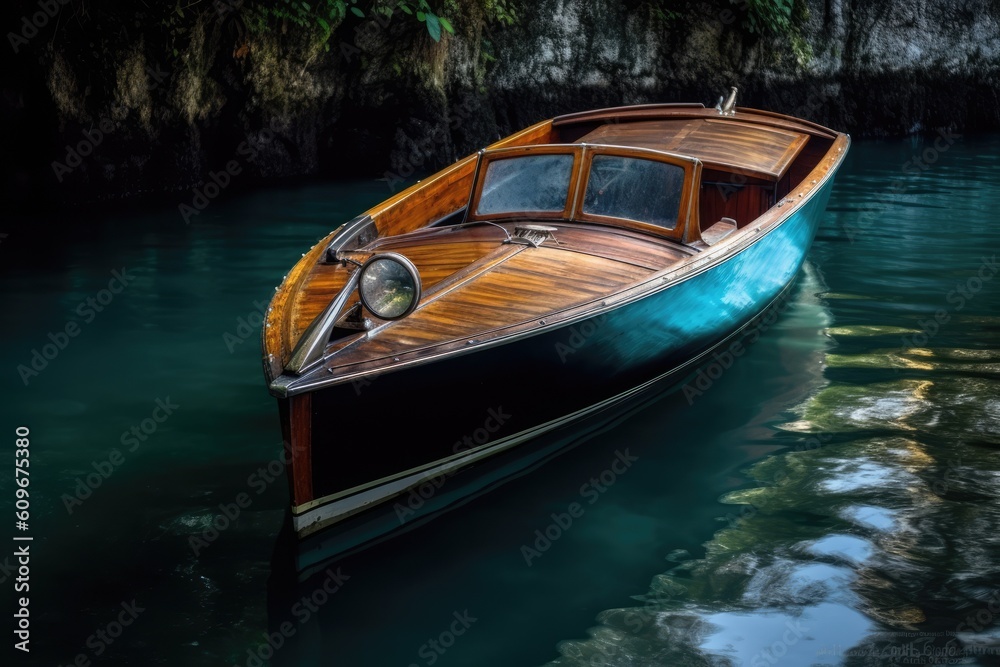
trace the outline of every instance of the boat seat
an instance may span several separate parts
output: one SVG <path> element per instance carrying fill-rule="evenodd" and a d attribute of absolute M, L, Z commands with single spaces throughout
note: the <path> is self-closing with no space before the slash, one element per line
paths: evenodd
<path fill-rule="evenodd" d="M 731 218 L 723 217 L 722 219 L 706 229 L 702 230 L 701 236 L 704 242 L 711 246 L 717 243 L 736 231 L 737 227 L 737 221 Z"/>

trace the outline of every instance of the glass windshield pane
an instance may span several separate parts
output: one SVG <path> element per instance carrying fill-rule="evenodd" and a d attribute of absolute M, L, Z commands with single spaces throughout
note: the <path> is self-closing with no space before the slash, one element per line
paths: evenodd
<path fill-rule="evenodd" d="M 593 158 L 584 204 L 584 212 L 588 214 L 628 219 L 672 229 L 676 226 L 684 180 L 684 169 L 680 166 L 643 159 L 605 155 L 598 155 Z"/>
<path fill-rule="evenodd" d="M 573 163 L 573 155 L 559 154 L 555 155 L 537 155 L 498 159 L 489 162 L 477 211 L 478 215 L 485 215 L 526 211 L 535 212 L 561 212 L 565 209 Z"/>

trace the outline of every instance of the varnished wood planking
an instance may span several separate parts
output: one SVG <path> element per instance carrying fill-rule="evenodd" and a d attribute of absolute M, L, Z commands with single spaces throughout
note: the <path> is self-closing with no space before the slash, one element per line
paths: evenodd
<path fill-rule="evenodd" d="M 406 319 L 390 324 L 371 338 L 337 355 L 336 366 L 345 366 L 484 334 L 491 331 L 532 321 L 557 311 L 604 297 L 650 274 L 649 270 L 625 263 L 542 246 L 538 248 L 530 248 L 512 257 L 497 268 L 454 290 L 438 300 L 420 307 Z"/>
<path fill-rule="evenodd" d="M 465 349 L 468 339 L 485 334 L 489 337 L 505 336 L 528 331 L 540 324 L 537 320 L 531 319 L 495 331 L 473 333 L 461 327 L 462 322 L 475 312 L 466 305 L 461 311 L 463 319 L 446 318 L 447 311 L 441 312 L 441 317 L 427 318 L 420 327 L 404 328 L 404 324 L 414 324 L 418 320 L 408 321 L 420 315 L 420 309 L 405 320 L 395 323 L 378 334 L 378 338 L 353 346 L 331 358 L 328 370 L 334 374 L 355 372 L 378 373 L 393 365 L 395 356 L 407 354 L 409 361 L 441 354 L 454 353 Z M 790 194 L 805 194 L 815 188 L 821 187 L 835 165 L 840 162 L 849 140 L 845 135 L 839 135 L 822 158 Z M 715 258 L 711 261 L 719 261 L 747 240 L 748 236 L 757 237 L 753 229 L 732 235 L 717 245 L 689 258 L 698 261 Z M 754 222 L 755 231 L 765 231 L 783 223 L 796 209 L 795 205 L 782 208 L 772 207 Z M 591 304 L 561 310 L 578 315 L 598 306 L 595 302 L 584 302 Z M 609 291 L 616 294 L 629 287 L 625 285 Z M 612 273 L 625 265 L 615 264 L 613 269 L 603 269 Z M 688 260 L 680 259 L 674 266 L 682 266 Z M 425 312 L 429 315 L 433 314 L 429 307 Z M 536 249 L 529 249 L 525 251 L 532 254 Z M 549 252 L 560 252 L 553 247 Z M 489 304 L 478 307 L 490 308 Z M 449 341 L 445 336 L 454 337 Z"/>
<path fill-rule="evenodd" d="M 771 205 L 772 194 L 770 190 L 755 186 L 745 186 L 733 188 L 720 188 L 714 185 L 703 186 L 701 197 L 701 225 L 703 230 L 725 217 L 735 219 L 739 227 L 743 227 L 764 213 Z"/>
<path fill-rule="evenodd" d="M 601 126 L 578 140 L 579 143 L 636 146 L 675 153 L 700 159 L 708 167 L 738 171 L 741 175 L 760 177 L 775 180 L 783 174 L 808 140 L 807 135 L 772 128 L 747 125 L 728 120 L 704 119 L 652 121 L 640 123 Z"/>
<path fill-rule="evenodd" d="M 377 240 L 365 248 L 365 252 L 390 251 L 401 253 L 414 263 L 420 274 L 425 300 L 436 298 L 437 287 L 453 275 L 457 275 L 493 251 L 502 248 L 506 234 L 492 224 L 460 228 L 438 228 L 423 230 L 403 236 Z M 574 252 L 558 255 L 568 261 L 554 261 L 543 269 L 549 272 L 559 271 L 572 272 L 586 261 L 578 258 L 574 253 L 607 258 L 644 270 L 656 270 L 691 253 L 680 245 L 649 237 L 635 232 L 591 225 L 569 223 L 558 225 L 551 247 Z M 294 298 L 293 321 L 289 334 L 293 344 L 322 312 L 346 283 L 351 270 L 338 264 L 319 264 L 301 286 Z M 512 251 L 521 250 L 524 246 L 506 246 Z M 348 303 L 348 308 L 358 301 L 356 297 Z M 511 232 L 517 223 L 507 223 Z M 359 262 L 366 255 L 359 253 Z"/>
<path fill-rule="evenodd" d="M 314 499 L 313 487 L 312 460 L 310 449 L 312 442 L 312 395 L 308 393 L 285 400 L 281 409 L 286 459 L 291 462 L 288 468 L 289 481 L 292 494 L 292 507 L 299 506 Z"/>
<path fill-rule="evenodd" d="M 808 178 L 810 173 L 829 151 L 832 141 L 813 137 L 793 163 L 778 188 L 776 198 L 779 199 L 785 196 L 802 181 Z"/>
<path fill-rule="evenodd" d="M 453 169 L 427 180 L 425 187 L 378 209 L 369 212 L 381 236 L 390 236 L 407 232 L 427 224 L 459 209 L 467 203 L 471 190 L 476 160 L 473 156 L 461 162 Z"/>
<path fill-rule="evenodd" d="M 372 218 L 381 236 L 390 236 L 414 230 L 457 210 L 466 204 L 470 195 L 477 157 L 473 155 L 431 176 L 367 212 Z M 550 121 L 545 121 L 493 144 L 488 148 L 496 148 L 543 143 L 549 143 L 552 133 Z"/>
<path fill-rule="evenodd" d="M 403 252 L 417 267 L 424 292 L 430 290 L 442 280 L 488 254 L 499 242 L 486 239 L 475 242 L 452 242 L 434 245 L 420 244 L 405 247 Z M 298 291 L 295 297 L 291 335 L 295 341 L 322 312 L 345 285 L 350 274 L 357 267 L 343 267 L 338 264 L 320 264 Z M 356 297 L 348 307 L 357 301 Z"/>
<path fill-rule="evenodd" d="M 583 134 L 605 124 L 622 124 L 640 121 L 662 120 L 707 119 L 719 119 L 721 115 L 714 109 L 706 109 L 703 105 L 681 104 L 662 104 L 658 105 L 643 105 L 597 110 L 561 116 L 552 120 L 552 127 L 562 141 L 575 141 Z M 832 140 L 837 136 L 828 129 L 812 122 L 777 113 L 741 107 L 737 107 L 736 119 L 744 123 L 803 133 Z M 580 132 L 581 126 L 586 131 Z"/>
<path fill-rule="evenodd" d="M 695 151 L 704 152 L 703 162 L 720 165 L 731 165 L 737 169 L 746 169 L 746 175 L 757 175 L 768 176 L 776 180 L 783 174 L 808 141 L 808 135 L 769 128 L 749 126 L 734 121 L 707 119 L 703 126 L 690 133 L 676 149 L 680 152 Z"/>
<path fill-rule="evenodd" d="M 556 226 L 555 238 L 551 243 L 551 247 L 612 259 L 646 269 L 656 270 L 694 252 L 683 246 L 626 229 L 588 224 L 569 223 Z"/>
<path fill-rule="evenodd" d="M 408 231 L 460 208 L 466 203 L 471 187 L 476 157 L 471 156 L 368 211 L 373 218 L 381 236 L 393 235 Z M 299 336 L 307 325 L 303 321 L 319 314 L 325 305 L 321 302 L 336 291 L 336 281 L 325 284 L 320 279 L 315 290 L 307 285 L 301 299 L 294 299 L 290 309 L 285 305 L 281 308 L 289 317 L 282 322 L 272 321 L 272 333 L 267 345 L 268 349 L 279 349 L 282 362 L 286 361 Z M 541 123 L 495 144 L 491 148 L 543 143 L 553 140 L 552 123 Z M 698 124 L 704 124 L 703 120 L 672 122 L 672 142 L 667 148 L 681 152 L 685 143 L 698 135 Z M 651 143 L 656 143 L 655 137 L 665 123 L 648 122 L 632 125 L 626 124 L 603 127 L 606 137 L 614 136 L 608 130 L 640 135 L 645 133 Z M 772 167 L 788 157 L 787 149 L 778 157 L 772 156 Z M 287 301 L 287 295 L 279 295 L 274 303 Z M 749 128 L 757 131 L 758 136 L 769 131 L 758 128 Z M 299 275 L 296 285 L 305 282 Z"/>
<path fill-rule="evenodd" d="M 287 364 L 292 352 L 292 345 L 290 337 L 290 329 L 294 325 L 293 310 L 293 298 L 302 283 L 316 264 L 326 254 L 326 247 L 336 232 L 336 230 L 318 243 L 296 264 L 278 287 L 265 316 L 265 325 L 262 338 L 264 356 L 272 355 L 282 367 Z"/>

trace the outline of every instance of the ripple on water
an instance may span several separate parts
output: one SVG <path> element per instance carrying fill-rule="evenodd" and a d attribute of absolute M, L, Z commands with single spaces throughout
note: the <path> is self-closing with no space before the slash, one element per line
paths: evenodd
<path fill-rule="evenodd" d="M 968 248 L 995 248 L 1000 240 L 992 215 L 999 204 L 996 140 L 954 147 L 932 171 L 907 180 L 907 192 L 885 203 L 871 197 L 899 177 L 899 166 L 920 146 L 900 145 L 892 161 L 858 159 L 873 147 L 856 146 L 855 167 L 841 175 L 815 250 L 826 275 L 827 290 L 817 293 L 831 315 L 826 333 L 838 343 L 822 361 L 827 384 L 795 409 L 774 440 L 788 449 L 755 463 L 746 473 L 757 486 L 724 495 L 719 528 L 699 559 L 689 559 L 654 579 L 640 606 L 604 612 L 588 640 L 561 644 L 558 665 L 824 665 L 901 664 L 900 651 L 909 647 L 945 649 L 957 639 L 961 664 L 998 664 L 1000 630 L 990 606 L 1000 604 L 997 568 L 1000 538 L 1000 350 L 995 343 L 1000 319 L 994 285 L 958 310 L 946 297 L 956 284 L 975 271 L 981 253 Z M 868 224 L 845 245 L 841 231 L 855 225 L 861 212 L 877 212 L 878 224 Z M 950 309 L 947 325 L 930 335 L 920 323 L 940 308 Z M 959 624 L 981 612 L 991 619 L 974 632 L 964 632 Z M 955 212 L 947 227 L 932 222 L 944 207 Z"/>
<path fill-rule="evenodd" d="M 849 506 L 842 511 L 840 516 L 847 521 L 857 526 L 883 532 L 889 532 L 897 526 L 897 520 L 893 511 L 882 507 L 866 506 Z"/>
<path fill-rule="evenodd" d="M 833 533 L 817 540 L 801 544 L 800 548 L 808 554 L 814 556 L 842 561 L 856 567 L 865 564 L 871 557 L 875 546 L 870 541 L 853 535 Z"/>
<path fill-rule="evenodd" d="M 893 485 L 907 482 L 897 475 L 898 471 L 886 466 L 870 461 L 844 461 L 837 464 L 834 469 L 830 471 L 831 476 L 820 483 L 824 490 L 836 493 L 850 493 L 866 488 L 883 488 L 888 485 Z"/>
<path fill-rule="evenodd" d="M 842 648 L 853 645 L 855 638 L 871 631 L 873 624 L 862 614 L 846 605 L 829 603 L 801 608 L 795 612 L 779 611 L 760 613 L 735 613 L 727 612 L 706 616 L 706 622 L 718 628 L 717 632 L 706 637 L 701 646 L 704 651 L 726 656 L 736 665 L 770 665 L 779 662 L 790 665 L 840 665 L 843 660 Z"/>

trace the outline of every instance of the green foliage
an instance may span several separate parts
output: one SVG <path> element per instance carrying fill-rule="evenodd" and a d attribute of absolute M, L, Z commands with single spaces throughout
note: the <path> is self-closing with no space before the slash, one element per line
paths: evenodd
<path fill-rule="evenodd" d="M 510 26 L 517 22 L 518 18 L 518 12 L 514 0 L 484 0 L 484 7 L 487 19 L 493 22 L 498 23 L 504 26 Z"/>
<path fill-rule="evenodd" d="M 661 7 L 653 7 L 654 16 L 659 20 L 666 23 L 672 23 L 680 20 L 683 18 L 683 14 L 675 10 Z"/>
<path fill-rule="evenodd" d="M 792 23 L 792 14 L 796 0 L 730 0 L 730 3 L 745 11 L 744 25 L 750 33 L 761 35 L 773 34 L 778 35 L 787 33 L 791 29 Z"/>
<path fill-rule="evenodd" d="M 800 0 L 730 0 L 731 4 L 740 4 L 746 13 L 743 24 L 749 33 L 764 36 L 773 35 L 787 37 L 790 42 L 792 53 L 800 67 L 804 67 L 813 59 L 812 47 L 801 35 L 798 27 L 807 21 L 809 16 L 808 7 Z"/>
<path fill-rule="evenodd" d="M 454 34 L 454 29 L 449 20 L 433 11 L 426 0 L 400 0 L 396 5 L 398 9 L 409 15 L 414 16 L 419 22 L 424 23 L 430 35 L 436 42 L 440 40 L 443 28 L 446 32 Z"/>
<path fill-rule="evenodd" d="M 687 20 L 693 15 L 693 8 L 689 0 L 625 0 L 626 10 L 632 13 L 641 9 L 648 9 L 653 19 L 665 26 L 670 26 Z"/>
<path fill-rule="evenodd" d="M 264 29 L 271 20 L 284 21 L 305 28 L 319 28 L 329 32 L 331 23 L 337 24 L 344 19 L 348 11 L 363 16 L 363 12 L 357 5 L 358 0 L 315 0 L 311 3 L 304 0 L 281 0 L 277 2 L 254 2 L 248 8 L 247 14 L 255 19 L 253 25 L 247 25 L 252 29 Z"/>
<path fill-rule="evenodd" d="M 433 10 L 426 0 L 368 0 L 315 0 L 311 3 L 305 0 L 255 0 L 245 11 L 247 28 L 255 32 L 261 32 L 267 29 L 276 21 L 284 21 L 318 33 L 322 42 L 328 42 L 333 29 L 349 16 L 364 18 L 374 15 L 390 17 L 398 12 L 415 18 L 426 26 L 429 35 L 436 41 L 441 41 L 442 31 L 454 34 L 454 29 L 450 21 Z"/>
<path fill-rule="evenodd" d="M 161 18 L 160 23 L 168 39 L 168 47 L 174 58 L 179 56 L 180 41 L 189 31 L 193 17 L 189 15 L 186 17 L 183 7 L 181 7 L 180 0 L 178 0 L 172 9 L 169 9 L 167 15 Z"/>
<path fill-rule="evenodd" d="M 724 25 L 735 24 L 750 34 L 759 36 L 788 34 L 793 30 L 795 25 L 804 23 L 808 16 L 808 8 L 803 0 L 714 0 L 710 2 L 691 0 L 630 0 L 640 6 L 648 6 L 652 11 L 655 18 L 668 25 L 676 25 L 691 21 L 702 21 L 709 15 L 721 18 Z"/>
<path fill-rule="evenodd" d="M 272 2 L 258 1 L 246 4 L 241 14 L 248 31 L 255 33 L 263 33 L 276 23 L 288 23 L 313 32 L 317 42 L 323 45 L 329 51 L 329 40 L 334 29 L 345 19 L 349 12 L 355 15 L 364 16 L 364 12 L 357 5 L 359 0 L 314 0 L 310 2 L 303 0 L 283 0 Z"/>
<path fill-rule="evenodd" d="M 800 66 L 805 67 L 812 60 L 814 53 L 811 45 L 797 33 L 792 35 L 791 41 L 792 45 L 792 49 L 797 61 Z"/>

